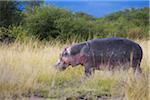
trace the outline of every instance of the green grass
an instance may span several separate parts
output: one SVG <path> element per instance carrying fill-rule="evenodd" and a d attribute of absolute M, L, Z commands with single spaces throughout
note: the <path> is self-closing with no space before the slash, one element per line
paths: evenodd
<path fill-rule="evenodd" d="M 57 45 L 51 44 L 47 44 L 43 45 L 36 42 L 25 44 L 15 43 L 9 46 L 3 45 L 0 46 L 0 54 L 1 52 L 0 59 L 0 99 L 27 99 L 34 97 L 40 98 L 41 97 L 49 100 L 54 99 L 63 99 L 70 98 L 70 100 L 74 100 L 77 98 L 86 98 L 90 100 L 94 100 L 98 98 L 111 98 L 115 99 L 120 98 L 127 100 L 148 100 L 149 92 L 149 85 L 148 83 L 149 79 L 148 74 L 149 76 L 149 68 L 148 64 L 149 60 L 148 45 L 147 45 L 149 41 L 138 41 L 143 48 L 144 52 L 144 56 L 141 67 L 142 65 L 143 75 L 134 77 L 131 69 L 127 72 L 117 72 L 113 74 L 108 71 L 98 71 L 88 79 L 85 81 L 83 81 L 84 70 L 82 66 L 78 66 L 75 68 L 70 67 L 66 70 L 62 72 L 57 72 L 53 66 L 57 60 L 58 57 L 61 50 L 65 45 L 55 44 Z"/>

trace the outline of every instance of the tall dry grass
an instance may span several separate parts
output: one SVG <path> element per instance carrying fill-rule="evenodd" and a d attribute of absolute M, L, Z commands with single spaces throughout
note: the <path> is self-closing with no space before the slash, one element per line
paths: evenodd
<path fill-rule="evenodd" d="M 53 66 L 57 60 L 57 59 L 62 48 L 67 45 L 56 44 L 52 43 L 48 44 L 41 44 L 38 42 L 20 43 L 16 43 L 9 45 L 1 45 L 0 48 L 0 99 L 28 99 L 32 97 L 39 97 L 53 99 L 51 98 L 60 99 L 64 99 L 68 98 L 72 99 L 81 98 L 88 98 L 94 100 L 100 98 L 107 98 L 117 100 L 115 99 L 134 100 L 148 100 L 149 92 L 149 82 L 148 84 L 150 72 L 149 71 L 150 53 L 148 52 L 150 48 L 149 41 L 141 41 L 136 41 L 142 46 L 144 53 L 144 57 L 142 63 L 143 76 L 134 77 L 132 71 L 127 72 L 117 72 L 112 75 L 111 72 L 105 71 L 96 71 L 96 73 L 87 80 L 83 82 L 82 80 L 83 72 L 83 67 L 81 66 L 74 68 L 69 67 L 66 71 L 62 72 L 56 72 Z"/>

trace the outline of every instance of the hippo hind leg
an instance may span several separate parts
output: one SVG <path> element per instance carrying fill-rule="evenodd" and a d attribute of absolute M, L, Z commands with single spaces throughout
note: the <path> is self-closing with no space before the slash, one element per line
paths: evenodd
<path fill-rule="evenodd" d="M 134 73 L 138 72 L 136 73 L 142 73 L 141 67 L 140 66 L 141 60 L 137 59 L 133 59 L 132 63 L 132 67 L 134 71 Z"/>

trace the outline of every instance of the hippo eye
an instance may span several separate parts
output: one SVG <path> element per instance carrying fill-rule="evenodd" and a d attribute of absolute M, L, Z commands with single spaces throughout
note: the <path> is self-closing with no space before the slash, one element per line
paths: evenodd
<path fill-rule="evenodd" d="M 69 53 L 65 52 L 64 51 L 63 56 L 67 56 L 68 54 Z"/>
<path fill-rule="evenodd" d="M 64 57 L 62 56 L 67 56 L 69 54 L 67 52 L 63 52 L 61 56 Z"/>

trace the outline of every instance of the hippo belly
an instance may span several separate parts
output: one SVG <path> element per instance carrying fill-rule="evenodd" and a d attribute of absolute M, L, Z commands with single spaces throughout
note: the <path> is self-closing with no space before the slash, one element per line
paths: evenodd
<path fill-rule="evenodd" d="M 122 68 L 126 67 L 124 65 L 129 65 L 130 63 L 130 52 L 124 51 L 120 49 L 122 51 L 116 50 L 113 51 L 113 50 L 108 51 L 110 50 L 99 51 L 98 53 L 98 51 L 94 51 L 94 55 L 95 54 L 93 58 L 92 59 L 94 58 L 93 63 L 95 63 L 95 67 L 98 69 L 105 69 L 107 67 L 109 70 L 118 68 L 118 67 Z M 126 69 L 128 68 L 124 68 Z"/>

